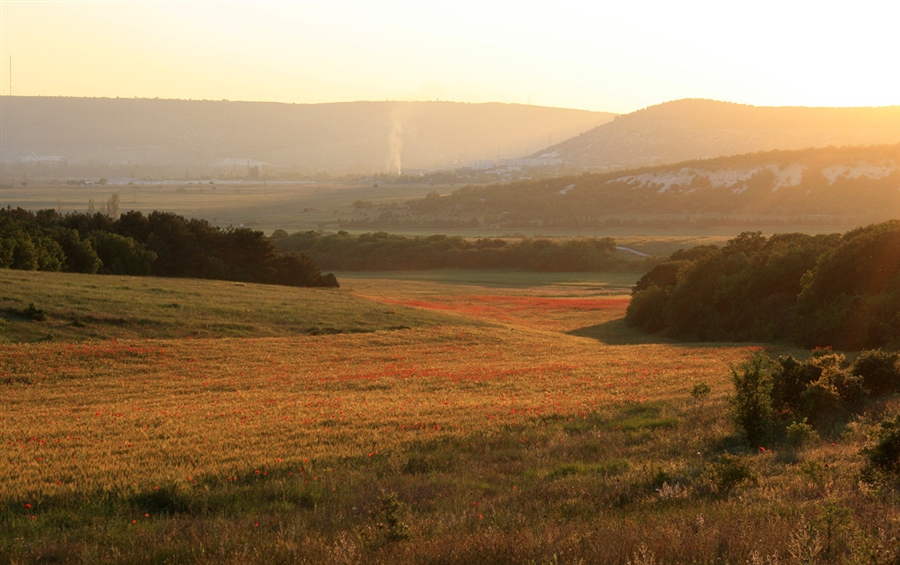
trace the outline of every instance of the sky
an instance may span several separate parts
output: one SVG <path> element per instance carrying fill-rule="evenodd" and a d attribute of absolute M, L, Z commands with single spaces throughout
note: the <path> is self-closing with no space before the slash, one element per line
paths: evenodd
<path fill-rule="evenodd" d="M 879 106 L 900 104 L 900 75 L 896 67 L 900 49 L 900 2 L 895 0 L 815 1 L 668 1 L 517 2 L 265 2 L 167 1 L 49 2 L 0 0 L 0 95 L 123 97 L 323 103 L 363 100 L 436 100 L 517 103 L 623 113 L 680 98 L 707 98 L 763 106 Z"/>

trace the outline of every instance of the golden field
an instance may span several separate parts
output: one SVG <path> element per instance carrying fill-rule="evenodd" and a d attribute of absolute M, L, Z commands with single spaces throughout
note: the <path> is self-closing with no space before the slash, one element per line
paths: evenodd
<path fill-rule="evenodd" d="M 52 316 L 45 322 L 22 322 L 6 310 L 6 327 L 44 323 L 49 340 L 0 345 L 0 375 L 4 384 L 0 409 L 0 520 L 5 531 L 0 556 L 11 562 L 334 562 L 508 563 L 667 562 L 797 562 L 798 543 L 837 563 L 887 554 L 900 512 L 858 484 L 859 448 L 890 403 L 863 417 L 845 434 L 798 452 L 774 449 L 742 455 L 754 478 L 727 490 L 716 470 L 721 453 L 741 448 L 728 418 L 729 368 L 745 360 L 759 345 L 677 343 L 635 333 L 621 322 L 628 299 L 622 288 L 594 282 L 504 286 L 364 278 L 345 278 L 337 291 L 223 286 L 214 282 L 130 279 L 133 293 L 143 284 L 201 297 L 217 287 L 227 301 L 246 300 L 234 313 L 216 314 L 223 329 L 230 315 L 272 328 L 270 337 L 217 337 L 209 327 L 200 337 L 151 337 L 170 321 L 141 325 L 127 321 L 103 328 L 104 339 L 53 338 L 69 310 L 53 305 L 53 293 L 20 284 L 4 287 L 23 305 L 34 295 Z M 291 312 L 304 317 L 304 296 L 324 315 L 350 302 L 393 313 L 381 325 L 362 327 L 356 314 L 332 318 L 329 335 L 292 332 Z M 254 309 L 274 291 L 290 296 L 288 312 L 257 315 Z M 55 285 L 123 286 L 122 278 L 69 275 Z M 191 306 L 192 319 L 202 318 L 214 304 L 201 299 Z M 700 382 L 712 387 L 710 398 L 692 399 L 690 390 Z M 7 283 L 20 273 L 1 272 Z"/>

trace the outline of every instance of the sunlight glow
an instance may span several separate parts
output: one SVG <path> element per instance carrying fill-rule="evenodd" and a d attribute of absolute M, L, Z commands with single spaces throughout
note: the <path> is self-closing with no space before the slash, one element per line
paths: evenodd
<path fill-rule="evenodd" d="M 709 98 L 761 105 L 866 106 L 897 104 L 900 99 L 900 79 L 893 67 L 900 45 L 895 26 L 900 12 L 897 2 L 667 2 L 655 1 L 617 2 L 21 2 L 0 2 L 0 93 L 9 95 L 11 58 L 13 95 L 137 97 L 255 100 L 307 103 L 386 99 L 407 100 L 439 99 L 472 102 L 494 101 L 624 112 L 669 100 L 688 97 Z"/>

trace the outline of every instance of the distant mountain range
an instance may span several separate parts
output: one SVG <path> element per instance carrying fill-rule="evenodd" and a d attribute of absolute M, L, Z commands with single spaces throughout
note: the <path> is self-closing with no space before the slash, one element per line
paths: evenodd
<path fill-rule="evenodd" d="M 592 173 L 485 186 L 466 186 L 444 196 L 433 193 L 427 197 L 407 202 L 404 207 L 361 208 L 356 217 L 343 223 L 350 227 L 451 226 L 505 228 L 596 227 L 624 225 L 680 225 L 690 221 L 697 225 L 732 225 L 753 223 L 793 225 L 853 225 L 900 217 L 900 144 L 763 152 L 605 173 Z"/>
<path fill-rule="evenodd" d="M 288 171 L 296 173 L 381 173 L 401 170 L 449 167 L 464 162 L 521 156 L 549 145 L 549 141 L 569 138 L 613 119 L 615 114 L 514 104 L 469 104 L 449 102 L 357 102 L 326 104 L 294 104 L 251 102 L 0 96 L 2 160 L 4 166 L 68 167 L 71 175 L 94 169 L 115 174 L 183 175 L 226 174 L 246 176 L 252 166 L 261 171 Z"/>
<path fill-rule="evenodd" d="M 679 162 L 694 159 L 703 159 L 761 151 L 800 149 L 814 147 L 900 143 L 900 106 L 858 108 L 760 107 L 702 99 L 684 99 L 653 106 L 625 115 L 534 154 L 560 160 L 564 169 L 571 171 L 601 171 Z"/>

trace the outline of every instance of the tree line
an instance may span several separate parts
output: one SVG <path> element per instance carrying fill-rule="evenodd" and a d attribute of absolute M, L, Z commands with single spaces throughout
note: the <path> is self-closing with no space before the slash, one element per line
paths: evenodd
<path fill-rule="evenodd" d="M 173 213 L 155 211 L 146 216 L 138 211 L 130 211 L 115 218 L 101 213 L 69 213 L 62 215 L 51 208 L 35 212 L 7 207 L 0 210 L 0 268 L 124 275 L 214 279 L 308 287 L 337 287 L 338 283 L 332 274 L 323 275 L 314 261 L 308 256 L 292 253 L 279 254 L 263 232 L 244 228 L 218 228 L 201 219 L 189 219 Z"/>
<path fill-rule="evenodd" d="M 742 234 L 726 243 L 725 247 L 701 246 L 676 252 L 641 278 L 633 289 L 626 319 L 629 323 L 650 332 L 662 332 L 676 337 L 715 341 L 787 341 L 810 347 L 832 347 L 845 350 L 875 349 L 879 347 L 900 348 L 900 220 L 892 220 L 833 235 L 778 234 L 766 238 L 758 232 Z"/>
<path fill-rule="evenodd" d="M 470 240 L 459 236 L 436 235 L 426 236 L 406 236 L 381 232 L 352 235 L 344 231 L 327 235 L 312 231 L 297 232 L 292 234 L 279 230 L 272 234 L 272 241 L 276 249 L 282 252 L 300 252 L 310 256 L 324 268 L 339 270 L 409 270 L 454 268 L 465 269 L 505 269 L 531 271 L 558 272 L 646 269 L 647 259 L 626 259 L 616 252 L 615 241 L 610 238 L 591 238 L 560 240 L 537 238 L 524 238 L 514 241 L 499 238 Z"/>

